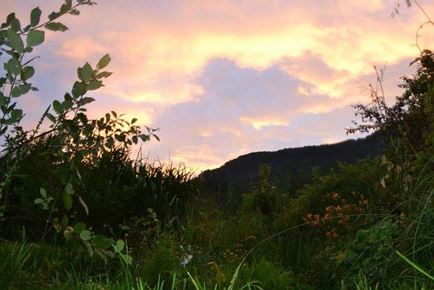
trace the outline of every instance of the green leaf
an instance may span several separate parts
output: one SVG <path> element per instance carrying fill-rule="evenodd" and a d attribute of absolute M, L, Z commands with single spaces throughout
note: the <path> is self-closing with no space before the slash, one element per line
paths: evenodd
<path fill-rule="evenodd" d="M 86 87 L 84 83 L 80 82 L 75 82 L 73 86 L 72 93 L 73 97 L 76 98 L 77 98 L 85 94 L 86 92 Z"/>
<path fill-rule="evenodd" d="M 110 63 L 111 59 L 109 55 L 107 54 L 103 56 L 99 61 L 97 65 L 98 70 L 99 69 L 103 69 L 104 68 Z"/>
<path fill-rule="evenodd" d="M 30 18 L 31 20 L 31 26 L 35 27 L 36 26 L 38 25 L 40 21 L 41 13 L 42 13 L 39 7 L 35 7 L 31 12 Z"/>
<path fill-rule="evenodd" d="M 11 28 L 13 31 L 17 32 L 21 31 L 21 25 L 19 20 L 15 18 L 13 19 L 12 19 L 10 24 Z"/>
<path fill-rule="evenodd" d="M 18 53 L 22 53 L 24 49 L 24 45 L 22 40 L 20 36 L 14 31 L 11 29 L 9 29 L 8 32 L 8 38 L 10 45 L 10 47 L 17 51 Z"/>
<path fill-rule="evenodd" d="M 88 63 L 86 63 L 83 67 L 78 69 L 78 77 L 83 81 L 86 83 L 88 83 L 92 78 L 93 71 L 91 65 Z"/>
<path fill-rule="evenodd" d="M 83 97 L 82 99 L 77 102 L 79 106 L 83 106 L 87 104 L 95 101 L 95 99 L 90 97 Z"/>
<path fill-rule="evenodd" d="M 73 100 L 70 94 L 69 93 L 65 93 L 64 98 L 65 102 L 69 102 Z"/>
<path fill-rule="evenodd" d="M 57 100 L 53 101 L 53 107 L 56 113 L 58 114 L 62 114 L 64 109 L 63 108 L 62 104 Z"/>
<path fill-rule="evenodd" d="M 108 239 L 105 236 L 101 235 L 96 235 L 92 240 L 95 247 L 103 249 L 106 249 L 110 247 L 110 243 Z"/>
<path fill-rule="evenodd" d="M 21 67 L 22 69 L 20 62 L 14 58 L 11 58 L 5 65 L 5 69 L 10 73 L 15 76 L 19 75 L 21 72 Z"/>
<path fill-rule="evenodd" d="M 63 203 L 66 210 L 70 210 L 72 207 L 72 200 L 71 195 L 70 195 L 65 192 L 64 192 L 62 196 L 63 198 Z"/>
<path fill-rule="evenodd" d="M 136 136 L 132 136 L 132 140 L 134 144 L 137 144 L 138 142 L 138 137 Z"/>
<path fill-rule="evenodd" d="M 138 137 L 144 142 L 146 142 L 150 140 L 150 136 L 145 134 L 140 134 Z"/>
<path fill-rule="evenodd" d="M 51 114 L 49 113 L 46 115 L 47 117 L 52 123 L 56 123 L 56 118 Z"/>
<path fill-rule="evenodd" d="M 11 111 L 11 118 L 13 122 L 19 121 L 19 120 L 23 115 L 23 111 L 20 109 L 15 109 Z"/>
<path fill-rule="evenodd" d="M 16 18 L 16 17 L 15 13 L 11 13 L 7 16 L 6 21 L 6 22 L 2 24 L 0 28 L 2 28 L 2 29 L 9 26 L 11 24 L 12 20 Z"/>
<path fill-rule="evenodd" d="M 10 125 L 15 123 L 17 121 L 11 118 L 7 119 L 5 118 L 3 122 L 3 124 Z"/>
<path fill-rule="evenodd" d="M 61 13 L 60 12 L 56 12 L 54 11 L 48 15 L 48 19 L 51 21 L 61 16 Z"/>
<path fill-rule="evenodd" d="M 106 141 L 105 147 L 106 146 L 108 148 L 112 148 L 113 144 L 114 146 L 114 141 L 112 137 L 108 137 Z"/>
<path fill-rule="evenodd" d="M 78 112 L 77 116 L 83 124 L 87 124 L 88 123 L 88 119 L 86 115 L 87 114 L 79 113 Z"/>
<path fill-rule="evenodd" d="M 45 39 L 45 32 L 43 31 L 33 30 L 28 33 L 26 41 L 27 41 L 27 46 L 32 47 L 38 46 L 39 45 L 43 43 Z"/>
<path fill-rule="evenodd" d="M 0 92 L 0 106 L 4 106 L 5 105 L 7 100 L 5 96 L 4 97 L 3 93 Z"/>
<path fill-rule="evenodd" d="M 45 189 L 44 188 L 40 188 L 40 193 L 42 197 L 47 198 L 47 193 Z"/>
<path fill-rule="evenodd" d="M 125 247 L 125 242 L 122 240 L 118 240 L 114 246 L 113 244 L 113 247 L 116 253 L 118 253 L 122 252 Z"/>
<path fill-rule="evenodd" d="M 70 15 L 74 15 L 75 16 L 80 15 L 80 11 L 76 9 L 74 9 L 69 12 Z"/>
<path fill-rule="evenodd" d="M 110 77 L 113 73 L 112 72 L 108 72 L 104 71 L 105 72 L 102 72 L 98 74 L 97 74 L 96 78 L 100 79 L 102 78 L 106 78 Z"/>
<path fill-rule="evenodd" d="M 80 233 L 80 238 L 85 241 L 88 241 L 92 239 L 91 232 L 88 230 L 82 230 Z"/>
<path fill-rule="evenodd" d="M 125 135 L 123 134 L 117 134 L 114 136 L 117 141 L 120 142 L 124 142 L 125 140 Z"/>
<path fill-rule="evenodd" d="M 29 92 L 31 88 L 31 85 L 26 83 L 26 84 L 19 85 L 14 87 L 11 92 L 11 96 L 15 98 L 19 97 Z"/>
<path fill-rule="evenodd" d="M 60 13 L 62 13 L 63 14 L 68 12 L 72 7 L 72 0 L 65 0 L 65 4 L 62 5 L 60 9 Z"/>
<path fill-rule="evenodd" d="M 44 202 L 44 200 L 40 198 L 38 198 L 34 200 L 34 204 L 43 204 Z"/>
<path fill-rule="evenodd" d="M 59 22 L 52 22 L 45 25 L 45 28 L 52 31 L 59 31 L 63 32 L 68 30 L 68 27 L 63 24 Z"/>
<path fill-rule="evenodd" d="M 78 224 L 74 225 L 73 230 L 74 228 L 74 232 L 79 233 L 80 233 L 84 230 L 86 229 L 86 225 L 83 223 L 76 223 Z"/>
<path fill-rule="evenodd" d="M 98 80 L 92 80 L 92 82 L 91 80 L 87 86 L 86 85 L 87 90 L 91 91 L 92 90 L 96 90 L 103 86 L 102 82 Z"/>
<path fill-rule="evenodd" d="M 22 51 L 25 53 L 29 53 L 33 52 L 33 48 L 31 47 L 27 47 Z"/>
<path fill-rule="evenodd" d="M 29 66 L 22 68 L 21 76 L 21 80 L 24 81 L 26 81 L 30 79 L 34 75 L 35 71 L 33 67 Z"/>
<path fill-rule="evenodd" d="M 6 130 L 7 132 L 8 126 L 4 126 L 2 130 L 0 130 L 0 136 L 3 136 L 1 135 L 5 134 Z"/>
<path fill-rule="evenodd" d="M 68 183 L 65 188 L 65 192 L 70 195 L 73 195 L 75 192 L 73 187 L 71 183 Z"/>
<path fill-rule="evenodd" d="M 68 110 L 72 108 L 73 104 L 73 101 L 71 96 L 67 93 L 64 97 L 65 101 L 63 103 L 62 101 L 62 106 L 64 110 Z"/>
<path fill-rule="evenodd" d="M 122 225 L 121 224 L 120 229 L 124 231 L 129 231 L 130 229 L 130 227 L 126 225 Z"/>

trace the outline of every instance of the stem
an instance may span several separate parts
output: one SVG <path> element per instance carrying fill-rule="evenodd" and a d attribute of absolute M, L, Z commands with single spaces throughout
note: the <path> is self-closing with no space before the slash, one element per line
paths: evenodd
<path fill-rule="evenodd" d="M 78 3 L 70 8 L 69 10 L 64 13 L 60 14 L 52 19 L 45 22 L 33 28 L 32 30 L 35 30 L 45 26 L 46 25 L 53 22 L 55 20 L 59 18 L 65 14 L 67 14 L 73 10 L 79 7 L 79 6 L 88 5 L 92 5 L 97 3 L 91 1 L 87 1 L 87 2 Z"/>
<path fill-rule="evenodd" d="M 9 182 L 10 182 L 13 172 L 15 171 L 18 165 L 18 157 L 14 162 L 11 168 L 9 173 L 6 173 L 6 177 L 3 183 L 0 184 L 0 199 L 2 199 L 4 190 Z M 8 198 L 8 194 L 7 193 L 4 195 L 4 199 L 3 203 L 5 209 L 6 207 L 6 206 Z M 1 213 L 0 211 L 0 216 L 2 216 Z"/>
<path fill-rule="evenodd" d="M 42 242 L 45 238 L 48 232 L 48 229 L 49 223 L 52 217 L 58 197 L 58 195 L 56 195 L 55 199 L 54 199 L 48 216 L 46 220 L 46 222 L 43 234 L 41 236 L 40 242 Z"/>
<path fill-rule="evenodd" d="M 413 0 L 413 1 L 421 12 L 423 13 L 427 20 L 427 23 L 434 25 L 434 22 L 424 8 L 419 4 L 418 0 Z"/>

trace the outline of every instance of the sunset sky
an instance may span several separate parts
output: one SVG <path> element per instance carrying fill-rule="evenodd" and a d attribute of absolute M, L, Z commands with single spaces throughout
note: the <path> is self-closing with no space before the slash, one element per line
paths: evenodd
<path fill-rule="evenodd" d="M 182 162 L 197 171 L 222 165 L 226 161 L 245 153 L 335 142 L 347 139 L 344 128 L 350 126 L 354 116 L 351 104 L 369 101 L 368 83 L 375 81 L 374 65 L 378 67 L 386 66 L 385 85 L 389 101 L 398 93 L 399 77 L 415 70 L 407 65 L 418 55 L 418 49 L 414 46 L 416 29 L 426 19 L 416 7 L 407 8 L 402 0 L 399 16 L 390 17 L 397 2 L 392 0 L 219 0 L 97 0 L 98 6 L 82 8 L 79 17 L 65 16 L 62 21 L 71 29 L 64 33 L 48 32 L 45 44 L 36 50 L 41 57 L 36 65 L 38 75 L 33 82 L 41 91 L 26 97 L 23 105 L 30 113 L 24 122 L 29 126 L 40 116 L 48 104 L 70 89 L 76 77 L 76 68 L 88 61 L 94 64 L 107 52 L 113 57 L 109 70 L 115 72 L 106 82 L 104 88 L 92 94 L 97 100 L 90 108 L 90 114 L 95 117 L 112 110 L 139 118 L 141 124 L 160 129 L 161 142 L 154 141 L 144 145 L 145 154 L 163 161 Z M 16 11 L 19 19 L 28 19 L 32 8 L 40 6 L 45 15 L 59 7 L 62 1 L 46 0 L 0 0 L 2 21 L 9 12 Z M 433 48 L 434 33 L 428 29 L 423 30 L 420 43 L 423 48 Z M 434 2 L 430 0 L 419 1 L 430 15 L 434 15 Z"/>

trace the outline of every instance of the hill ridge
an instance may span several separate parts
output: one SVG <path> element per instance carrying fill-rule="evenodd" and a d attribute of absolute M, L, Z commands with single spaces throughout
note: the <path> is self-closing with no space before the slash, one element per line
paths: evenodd
<path fill-rule="evenodd" d="M 221 192 L 229 190 L 237 193 L 241 193 L 249 189 L 252 183 L 255 183 L 259 174 L 259 169 L 262 164 L 266 164 L 270 166 L 273 173 L 274 182 L 285 189 L 285 183 L 291 180 L 291 189 L 297 188 L 310 180 L 313 168 L 318 168 L 322 171 L 325 172 L 336 166 L 338 162 L 353 163 L 366 158 L 379 156 L 382 152 L 384 147 L 383 137 L 378 133 L 374 133 L 366 137 L 355 139 L 350 139 L 331 144 L 311 145 L 300 147 L 279 149 L 275 151 L 258 151 L 245 154 L 226 162 L 220 167 L 202 172 L 198 177 L 204 182 L 207 187 Z"/>

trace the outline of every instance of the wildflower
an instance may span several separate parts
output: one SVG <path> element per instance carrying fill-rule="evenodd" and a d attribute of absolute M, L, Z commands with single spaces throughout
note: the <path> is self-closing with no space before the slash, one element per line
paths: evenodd
<path fill-rule="evenodd" d="M 180 263 L 180 264 L 182 267 L 186 267 L 191 261 L 193 257 L 193 255 L 189 254 L 184 256 L 183 257 Z"/>
<path fill-rule="evenodd" d="M 180 264 L 182 267 L 186 267 L 191 261 L 193 258 L 192 252 L 192 248 L 191 245 L 188 245 L 186 250 L 183 245 L 180 245 L 180 249 L 182 252 L 182 258 Z"/>
<path fill-rule="evenodd" d="M 337 238 L 338 236 L 335 230 L 333 229 L 330 231 L 326 232 L 326 236 L 330 238 Z"/>

